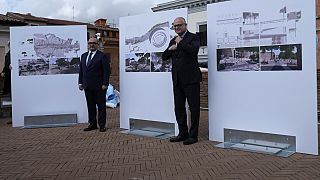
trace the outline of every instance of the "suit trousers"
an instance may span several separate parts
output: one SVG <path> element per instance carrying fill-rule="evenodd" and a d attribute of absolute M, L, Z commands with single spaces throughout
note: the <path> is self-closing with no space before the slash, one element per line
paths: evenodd
<path fill-rule="evenodd" d="M 179 129 L 179 135 L 182 136 L 187 136 L 191 138 L 197 138 L 198 136 L 199 121 L 200 115 L 200 83 L 195 83 L 186 85 L 182 85 L 178 83 L 178 84 L 173 87 L 174 94 L 175 114 Z M 191 113 L 191 126 L 188 134 L 187 116 L 185 103 L 187 99 Z"/>
<path fill-rule="evenodd" d="M 95 127 L 97 127 L 97 123 L 96 116 L 97 115 L 96 106 L 98 107 L 98 119 L 99 127 L 101 128 L 105 128 L 106 122 L 106 90 L 100 90 L 102 89 L 96 90 L 91 90 L 87 89 L 86 91 L 85 89 L 85 96 L 86 98 L 88 111 L 89 121 L 90 126 Z"/>

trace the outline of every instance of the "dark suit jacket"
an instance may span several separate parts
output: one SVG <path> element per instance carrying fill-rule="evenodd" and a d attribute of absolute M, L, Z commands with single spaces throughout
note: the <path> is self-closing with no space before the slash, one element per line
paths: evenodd
<path fill-rule="evenodd" d="M 172 59 L 172 76 L 173 84 L 175 85 L 179 84 L 184 85 L 196 83 L 200 82 L 202 80 L 202 76 L 198 65 L 198 53 L 200 45 L 200 41 L 198 35 L 188 32 L 187 32 L 183 38 L 179 43 L 176 50 L 172 51 L 168 50 L 170 46 L 175 44 L 175 38 L 174 38 L 170 41 L 169 46 L 164 52 L 162 55 L 162 60 L 166 60 L 170 58 Z"/>
<path fill-rule="evenodd" d="M 89 53 L 87 52 L 81 55 L 81 58 L 79 76 L 78 83 L 83 85 L 84 89 L 96 90 L 101 89 L 102 85 L 104 85 L 108 86 L 109 82 L 110 70 L 110 61 L 103 52 L 97 50 L 96 54 L 94 56 L 87 66 L 86 64 L 86 60 Z"/>
<path fill-rule="evenodd" d="M 5 63 L 3 68 L 2 73 L 5 73 L 5 77 L 7 76 L 11 77 L 11 71 L 10 67 L 9 67 L 11 63 L 10 56 L 10 51 L 8 51 L 5 56 Z"/>

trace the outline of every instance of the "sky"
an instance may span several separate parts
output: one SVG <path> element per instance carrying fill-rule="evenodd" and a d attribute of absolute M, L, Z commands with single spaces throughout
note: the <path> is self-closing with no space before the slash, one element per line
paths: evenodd
<path fill-rule="evenodd" d="M 103 18 L 108 20 L 108 23 L 114 23 L 118 24 L 119 18 L 124 16 L 141 14 L 153 11 L 150 9 L 160 3 L 167 2 L 173 0 L 88 0 L 22 0 L 0 0 L 0 14 L 5 14 L 8 12 L 30 13 L 33 15 L 43 17 L 59 19 L 70 20 L 92 23 L 99 18 Z"/>

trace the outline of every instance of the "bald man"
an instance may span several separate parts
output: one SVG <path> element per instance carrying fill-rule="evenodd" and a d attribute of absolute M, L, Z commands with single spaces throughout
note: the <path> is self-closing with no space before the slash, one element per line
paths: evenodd
<path fill-rule="evenodd" d="M 179 129 L 179 135 L 171 138 L 170 137 L 170 142 L 178 142 L 183 141 L 184 146 L 185 145 L 195 144 L 198 140 L 198 133 L 200 110 L 200 84 L 202 77 L 198 63 L 198 53 L 200 45 L 199 37 L 195 34 L 191 33 L 187 30 L 187 23 L 183 17 L 177 17 L 172 24 L 172 26 L 175 31 L 177 35 L 171 40 L 168 47 L 164 52 L 162 56 L 163 61 L 172 58 L 172 75 L 175 111 L 175 114 Z M 185 105 L 187 99 L 191 113 L 191 125 L 188 131 L 187 121 L 187 117 Z"/>
<path fill-rule="evenodd" d="M 90 38 L 88 41 L 89 51 L 81 55 L 80 69 L 78 82 L 80 90 L 84 90 L 87 103 L 88 114 L 88 118 L 89 126 L 83 130 L 85 131 L 89 131 L 93 130 L 98 129 L 96 117 L 96 105 L 98 108 L 98 116 L 99 132 L 106 132 L 106 91 L 109 83 L 110 69 L 110 62 L 104 53 L 98 50 L 98 42 L 96 38 Z"/>

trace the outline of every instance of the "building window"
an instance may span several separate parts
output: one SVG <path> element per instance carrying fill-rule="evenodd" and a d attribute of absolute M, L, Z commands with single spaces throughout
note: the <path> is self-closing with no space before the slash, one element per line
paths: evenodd
<path fill-rule="evenodd" d="M 207 24 L 198 24 L 198 32 L 200 39 L 200 46 L 207 46 Z"/>
<path fill-rule="evenodd" d="M 112 38 L 116 38 L 116 31 L 112 31 Z"/>

